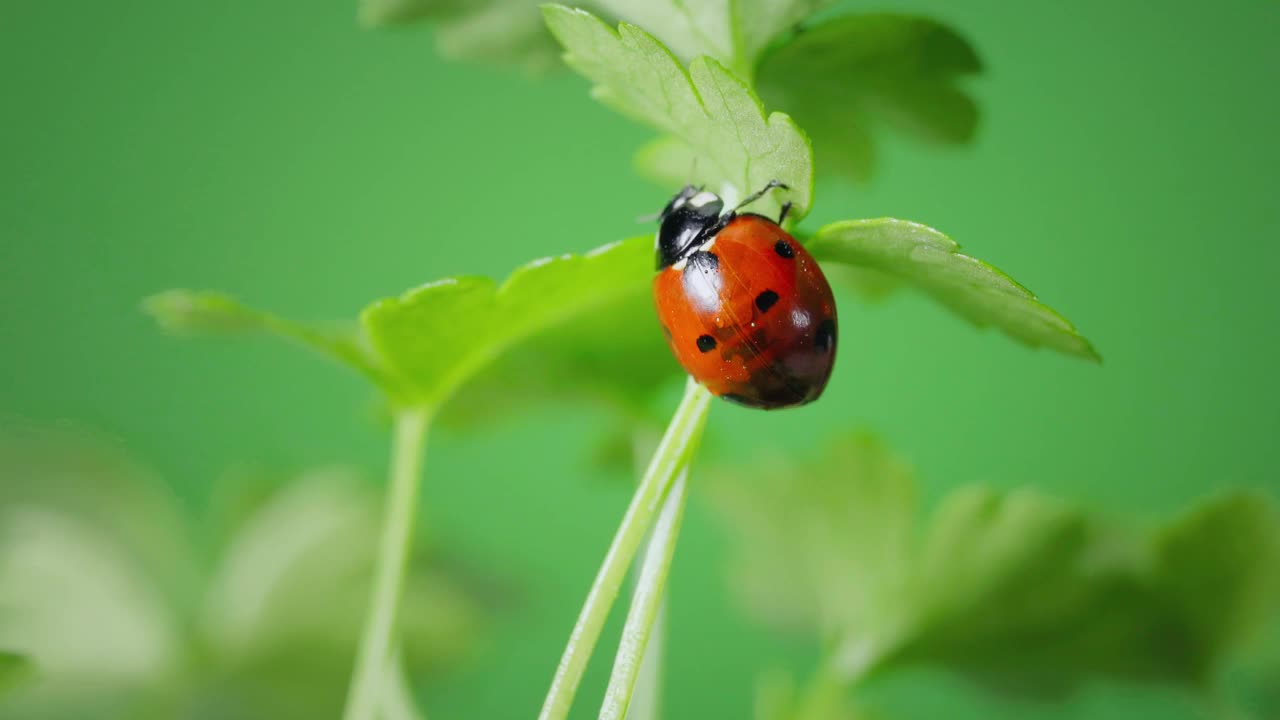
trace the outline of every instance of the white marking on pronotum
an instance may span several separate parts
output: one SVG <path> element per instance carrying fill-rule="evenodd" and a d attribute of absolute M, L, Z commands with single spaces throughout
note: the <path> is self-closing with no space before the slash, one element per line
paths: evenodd
<path fill-rule="evenodd" d="M 714 236 L 705 243 L 699 247 L 699 251 L 705 252 L 710 250 L 714 246 L 716 238 Z"/>
<path fill-rule="evenodd" d="M 735 186 L 730 183 L 726 182 L 722 186 L 720 196 L 724 203 L 724 209 L 722 214 L 726 214 L 732 211 L 737 205 L 742 196 Z"/>
<path fill-rule="evenodd" d="M 695 207 L 702 207 L 712 203 L 719 199 L 714 193 L 703 191 L 693 196 L 689 201 L 689 204 Z"/>
<path fill-rule="evenodd" d="M 672 265 L 671 267 L 678 272 L 683 272 L 688 262 L 688 258 L 682 258 Z"/>

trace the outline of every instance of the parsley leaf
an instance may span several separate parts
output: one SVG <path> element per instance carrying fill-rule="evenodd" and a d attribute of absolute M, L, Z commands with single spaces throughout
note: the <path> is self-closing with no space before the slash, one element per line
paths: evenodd
<path fill-rule="evenodd" d="M 798 466 L 776 458 L 722 477 L 711 489 L 737 540 L 732 579 L 752 613 L 772 625 L 813 634 L 830 648 L 824 667 L 847 684 L 906 664 L 944 667 L 1003 693 L 1029 697 L 1062 694 L 1093 677 L 1177 683 L 1205 690 L 1232 650 L 1255 630 L 1280 600 L 1280 516 L 1264 496 L 1243 492 L 1210 499 L 1153 533 L 1136 530 L 1031 491 L 999 492 L 980 487 L 957 490 L 944 499 L 927 523 L 920 523 L 910 470 L 873 439 L 859 434 L 844 440 L 818 461 Z"/>
<path fill-rule="evenodd" d="M 552 4 L 543 9 L 548 27 L 566 49 L 565 62 L 595 83 L 594 95 L 600 101 L 623 114 L 676 137 L 692 155 L 687 181 L 706 185 L 733 202 L 777 179 L 791 188 L 769 194 L 754 207 L 763 214 L 776 214 L 782 201 L 791 200 L 797 220 L 810 210 L 812 191 L 812 160 L 807 138 L 787 115 L 777 112 L 767 115 L 752 89 L 715 59 L 703 56 L 693 60 L 687 70 L 660 41 L 635 26 L 623 23 L 616 31 L 590 13 Z"/>
<path fill-rule="evenodd" d="M 147 298 L 143 306 L 163 327 L 180 331 L 263 331 L 304 344 L 362 371 L 399 403 L 437 405 L 507 348 L 535 332 L 647 285 L 652 259 L 652 240 L 646 236 L 608 245 L 582 255 L 567 255 L 533 261 L 513 273 L 501 286 L 481 277 L 448 278 L 422 286 L 397 297 L 374 302 L 361 313 L 358 332 L 332 333 L 253 310 L 220 295 L 177 290 Z"/>
<path fill-rule="evenodd" d="M 959 245 L 941 232 L 918 223 L 890 218 L 834 222 L 819 229 L 807 246 L 816 259 L 879 271 L 913 285 L 979 327 L 995 326 L 1007 335 L 1031 347 L 1043 346 L 1071 355 L 1096 361 L 1100 359 L 1090 343 L 1063 317 L 1041 302 L 1028 290 L 994 267 L 959 252 Z"/>
<path fill-rule="evenodd" d="M 875 154 L 870 132 L 880 126 L 891 126 L 927 142 L 946 145 L 967 143 L 973 138 L 978 122 L 977 103 L 957 85 L 960 78 L 980 72 L 981 62 L 971 45 L 956 31 L 931 19 L 895 14 L 858 14 L 838 17 L 804 29 L 784 43 L 777 44 L 760 61 L 757 89 L 770 106 L 785 109 L 810 133 L 820 160 L 819 170 L 864 181 L 873 171 Z"/>

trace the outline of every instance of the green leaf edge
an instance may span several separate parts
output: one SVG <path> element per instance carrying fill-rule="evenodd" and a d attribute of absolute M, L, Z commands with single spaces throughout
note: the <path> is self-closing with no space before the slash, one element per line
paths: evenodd
<path fill-rule="evenodd" d="M 598 24 L 621 42 L 623 32 L 634 33 L 652 43 L 677 67 L 689 86 L 702 111 L 707 112 L 705 103 L 692 76 L 694 65 L 700 62 L 707 66 L 709 78 L 713 76 L 716 69 L 741 87 L 750 98 L 766 127 L 775 121 L 789 125 L 802 140 L 808 154 L 807 171 L 804 178 L 803 203 L 794 198 L 791 213 L 793 221 L 798 221 L 809 214 L 813 201 L 815 178 L 812 140 L 788 113 L 779 111 L 767 112 L 762 101 L 752 87 L 715 58 L 705 55 L 694 58 L 687 67 L 674 55 L 666 45 L 639 27 L 625 22 L 619 23 L 616 29 L 591 12 L 557 3 L 548 3 L 540 6 L 548 28 L 565 50 L 563 58 L 567 66 L 574 67 L 569 58 L 572 54 L 562 38 L 560 24 L 565 17 L 576 16 L 588 18 Z M 750 188 L 740 188 L 744 195 L 754 191 Z M 663 135 L 672 135 L 664 130 Z"/>
<path fill-rule="evenodd" d="M 440 278 L 392 297 L 381 298 L 365 306 L 359 314 L 359 331 L 343 333 L 326 331 L 248 307 L 228 295 L 214 292 L 173 289 L 154 294 L 141 301 L 142 310 L 169 332 L 197 334 L 263 332 L 294 341 L 353 368 L 374 382 L 397 404 L 440 406 L 458 387 L 510 347 L 542 329 L 558 324 L 596 304 L 637 289 L 650 278 L 639 275 L 635 286 L 619 284 L 606 294 L 572 299 L 566 306 L 530 319 L 486 345 L 475 347 L 468 358 L 453 367 L 447 380 L 431 384 L 431 392 L 424 392 L 415 382 L 388 365 L 387 357 L 376 350 L 371 317 L 407 303 L 417 302 L 423 294 L 449 286 L 489 287 L 493 303 L 499 307 L 512 288 L 543 268 L 567 262 L 587 263 L 615 252 L 648 253 L 653 239 L 646 234 L 612 242 L 581 253 L 570 253 L 539 258 L 521 265 L 499 284 L 486 276 L 468 275 Z"/>
<path fill-rule="evenodd" d="M 815 258 L 849 265 L 877 270 L 901 279 L 908 284 L 914 284 L 911 279 L 889 269 L 883 268 L 874 263 L 861 263 L 839 255 L 839 248 L 828 247 L 835 244 L 835 240 L 827 240 L 835 233 L 848 228 L 868 227 L 883 224 L 906 224 L 923 231 L 942 242 L 947 252 L 973 264 L 1007 283 L 1018 291 L 1014 293 L 1002 292 L 1030 303 L 1034 307 L 1060 322 L 1065 335 L 1076 341 L 1078 347 L 1073 351 L 1057 348 L 1053 349 L 1101 364 L 1103 359 L 1088 339 L 1081 335 L 1075 326 L 1060 313 L 1044 303 L 1030 290 L 1003 271 L 984 261 L 959 251 L 960 244 L 941 231 L 919 222 L 888 217 L 839 221 L 822 226 L 806 243 L 807 248 Z M 995 323 L 990 323 L 1012 339 L 1030 347 L 1037 347 L 1015 337 Z M 926 288 L 917 286 L 922 291 L 932 296 L 932 292 Z M 984 325 L 973 323 L 980 327 Z"/>
<path fill-rule="evenodd" d="M 141 309 L 163 329 L 175 334 L 202 334 L 263 332 L 294 341 L 355 369 L 380 386 L 389 387 L 390 380 L 369 351 L 360 344 L 358 335 L 353 329 L 325 330 L 253 308 L 222 292 L 170 288 L 142 299 Z"/>

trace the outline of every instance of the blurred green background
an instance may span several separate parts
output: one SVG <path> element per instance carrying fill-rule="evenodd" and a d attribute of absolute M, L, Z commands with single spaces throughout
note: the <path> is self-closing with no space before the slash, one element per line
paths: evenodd
<path fill-rule="evenodd" d="M 350 3 L 151 2 L 6 3 L 0 9 L 0 160 L 0 415 L 23 424 L 71 424 L 105 434 L 172 482 L 189 508 L 199 509 L 226 468 L 245 461 L 284 471 L 340 462 L 381 475 L 388 440 L 363 379 L 274 342 L 177 342 L 138 311 L 140 297 L 168 287 L 216 288 L 291 317 L 319 320 L 350 317 L 367 301 L 449 274 L 498 275 L 536 256 L 583 250 L 637 233 L 634 217 L 659 209 L 671 191 L 643 183 L 630 168 L 633 149 L 652 135 L 591 101 L 585 81 L 566 73 L 531 80 L 515 71 L 444 62 L 433 52 L 429 30 L 361 31 Z M 1163 516 L 1214 490 L 1243 485 L 1278 491 L 1276 435 L 1280 428 L 1280 318 L 1272 286 L 1280 262 L 1279 5 L 1269 2 L 1139 4 L 914 0 L 871 7 L 924 13 L 954 25 L 978 47 L 988 71 L 970 85 L 984 112 L 978 142 L 963 150 L 937 151 L 887 136 L 877 177 L 865 188 L 820 182 L 810 227 L 848 217 L 898 216 L 932 224 L 1020 280 L 1075 322 L 1105 357 L 1101 367 L 1023 348 L 992 332 L 977 332 L 921 297 L 905 292 L 874 308 L 841 296 L 842 345 L 835 376 L 821 404 L 773 415 L 715 405 L 706 464 L 767 445 L 807 454 L 838 428 L 871 426 L 916 466 L 927 498 L 966 482 L 1025 485 L 1143 520 Z M 603 432 L 595 410 L 549 406 L 468 434 L 439 430 L 430 439 L 421 520 L 440 544 L 515 588 L 472 661 L 420 688 L 432 717 L 526 718 L 537 710 L 568 631 L 630 493 L 625 476 L 604 476 L 587 461 Z M 766 634 L 742 619 L 724 583 L 722 529 L 696 491 L 672 575 L 667 707 L 672 718 L 746 718 L 756 672 L 780 659 L 804 668 L 816 650 Z M 1056 708 L 997 703 L 946 677 L 915 674 L 873 688 L 901 717 L 1195 717 L 1184 696 L 1164 690 L 1097 687 Z M 608 668 L 608 647 L 594 665 L 575 717 L 590 717 Z"/>

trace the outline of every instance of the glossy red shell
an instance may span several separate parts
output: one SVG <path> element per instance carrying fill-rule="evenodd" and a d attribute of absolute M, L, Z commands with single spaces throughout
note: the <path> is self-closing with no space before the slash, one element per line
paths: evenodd
<path fill-rule="evenodd" d="M 836 309 L 830 285 L 812 256 L 775 222 L 755 214 L 738 215 L 709 242 L 683 260 L 658 272 L 653 285 L 657 312 L 671 350 L 689 374 L 716 395 L 749 407 L 773 409 L 805 404 L 818 398 L 825 388 L 834 362 L 836 339 Z"/>

